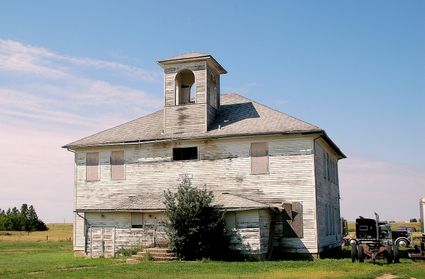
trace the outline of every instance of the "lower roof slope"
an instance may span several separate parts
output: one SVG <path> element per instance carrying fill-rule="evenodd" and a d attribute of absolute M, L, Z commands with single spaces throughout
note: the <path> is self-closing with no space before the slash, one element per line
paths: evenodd
<path fill-rule="evenodd" d="M 221 95 L 220 110 L 218 116 L 210 126 L 208 131 L 204 133 L 187 133 L 175 135 L 167 135 L 163 133 L 163 109 L 134 120 L 81 139 L 65 145 L 64 148 L 74 149 L 84 147 L 143 142 L 149 141 L 164 140 L 228 137 L 254 135 L 279 134 L 296 134 L 321 133 L 327 142 L 343 157 L 346 157 L 330 139 L 329 139 L 324 131 L 318 127 L 273 109 L 244 97 L 235 93 Z"/>
<path fill-rule="evenodd" d="M 95 212 L 120 211 L 124 212 L 141 211 L 165 211 L 165 198 L 163 193 L 142 193 L 144 194 L 132 195 L 115 195 L 114 197 L 110 197 L 107 203 L 99 199 L 99 203 L 91 206 L 84 207 L 80 207 L 75 210 L 78 212 Z M 214 192 L 214 197 L 212 203 L 213 206 L 230 211 L 247 210 L 256 209 L 271 208 L 272 206 L 249 199 L 244 197 L 226 193 L 218 192 Z"/>

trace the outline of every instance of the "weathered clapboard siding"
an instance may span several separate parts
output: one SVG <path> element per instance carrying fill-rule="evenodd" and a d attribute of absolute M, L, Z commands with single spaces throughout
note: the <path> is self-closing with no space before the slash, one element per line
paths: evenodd
<path fill-rule="evenodd" d="M 84 233 L 85 225 L 84 227 L 85 222 L 83 218 L 84 217 L 84 213 L 82 213 L 80 217 L 76 214 L 74 214 L 74 228 L 73 232 L 74 236 L 73 237 L 73 241 L 74 251 L 84 251 L 85 249 L 85 231 Z"/>
<path fill-rule="evenodd" d="M 315 188 L 314 169 L 313 138 L 306 136 L 268 136 L 251 138 L 225 139 L 135 145 L 122 147 L 125 151 L 126 173 L 126 180 L 112 181 L 110 177 L 109 157 L 112 149 L 116 150 L 121 147 L 96 148 L 100 153 L 100 165 L 101 180 L 94 182 L 85 182 L 85 149 L 76 151 L 77 175 L 77 208 L 89 207 L 132 194 L 149 193 L 153 192 L 162 193 L 165 189 L 177 187 L 180 175 L 187 174 L 191 175 L 194 186 L 206 184 L 209 189 L 237 194 L 260 201 L 280 205 L 283 201 L 290 202 L 300 201 L 303 205 L 304 227 L 304 237 L 300 239 L 282 239 L 280 245 L 289 251 L 304 251 L 312 253 L 317 253 L 315 210 Z M 253 175 L 249 172 L 251 167 L 249 153 L 251 142 L 267 142 L 269 147 L 269 174 Z M 171 161 L 173 146 L 183 147 L 188 146 L 198 146 L 201 160 L 187 161 Z"/>
<path fill-rule="evenodd" d="M 200 133 L 207 131 L 207 103 L 206 83 L 207 67 L 205 60 L 200 62 L 192 63 L 183 63 L 165 68 L 165 78 L 164 82 L 165 91 L 164 124 L 164 132 L 168 134 L 178 134 L 192 132 Z M 192 71 L 195 77 L 195 81 L 194 85 L 196 89 L 196 104 L 185 104 L 176 106 L 176 83 L 175 79 L 177 74 L 184 69 L 188 69 Z"/>
<path fill-rule="evenodd" d="M 226 225 L 230 238 L 230 249 L 234 250 L 246 255 L 251 255 L 262 258 L 268 253 L 268 242 L 270 223 L 270 216 L 267 210 L 263 209 L 261 210 L 251 210 L 226 213 Z"/>
<path fill-rule="evenodd" d="M 210 123 L 216 118 L 217 110 L 219 108 L 220 82 L 220 76 L 215 70 L 208 66 L 206 60 L 197 62 L 174 64 L 164 69 L 165 73 L 164 81 L 165 95 L 164 120 L 164 132 L 167 134 L 195 133 L 206 132 Z M 194 85 L 196 89 L 196 104 L 181 104 L 176 107 L 176 75 L 181 71 L 186 69 L 191 70 L 195 77 L 195 81 Z M 209 88 L 213 76 L 216 83 L 215 92 L 212 92 L 213 88 Z M 214 102 L 208 105 L 209 98 L 213 98 Z"/>
<path fill-rule="evenodd" d="M 271 221 L 272 221 L 270 213 L 268 210 L 260 210 L 258 211 L 259 217 L 260 238 L 260 254 L 262 255 L 266 255 L 269 251 L 270 245 L 269 247 L 269 242 L 271 226 Z"/>
<path fill-rule="evenodd" d="M 207 98 L 207 103 L 215 109 L 218 110 L 219 108 L 219 102 L 218 98 L 220 94 L 220 75 L 215 72 L 217 71 L 213 70 L 209 65 L 207 68 Z"/>
<path fill-rule="evenodd" d="M 108 227 L 106 226 L 112 227 L 127 228 L 131 228 L 131 213 L 125 212 L 118 212 L 108 213 L 110 212 L 102 213 L 95 213 L 89 212 L 85 214 L 86 218 L 89 226 L 96 226 L 103 227 L 101 226 Z"/>
<path fill-rule="evenodd" d="M 187 104 L 185 105 L 173 106 L 164 108 L 165 120 L 165 133 L 174 134 L 188 133 L 192 132 L 201 133 L 207 131 L 205 114 L 206 112 L 206 104 Z"/>
<path fill-rule="evenodd" d="M 215 119 L 217 114 L 217 110 L 213 107 L 209 105 L 207 105 L 207 126 L 209 126 Z"/>
<path fill-rule="evenodd" d="M 143 228 L 131 228 L 131 212 L 91 212 L 86 214 L 87 236 L 87 252 L 89 256 L 96 257 L 100 256 L 113 257 L 120 248 L 146 247 L 152 247 L 159 244 L 162 245 L 167 244 L 169 241 L 166 235 L 164 227 L 161 222 L 164 218 L 162 213 L 154 212 L 147 212 L 143 213 Z"/>
<path fill-rule="evenodd" d="M 317 214 L 318 238 L 318 245 L 319 251 L 329 248 L 335 247 L 340 245 L 342 236 L 340 220 L 340 205 L 339 201 L 340 197 L 339 192 L 338 178 L 332 180 L 327 178 L 326 167 L 326 156 L 329 156 L 333 160 L 337 162 L 337 156 L 322 139 L 320 139 L 315 141 L 315 160 L 316 192 Z M 337 166 L 336 168 L 336 176 L 337 174 Z"/>

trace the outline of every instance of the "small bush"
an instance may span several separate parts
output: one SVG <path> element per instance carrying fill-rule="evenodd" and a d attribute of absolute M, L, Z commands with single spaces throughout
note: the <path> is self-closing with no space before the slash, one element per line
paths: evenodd
<path fill-rule="evenodd" d="M 135 246 L 130 248 L 121 247 L 121 248 L 117 250 L 117 254 L 124 257 L 129 257 L 136 254 L 141 251 L 141 247 L 139 246 Z"/>
<path fill-rule="evenodd" d="M 228 244 L 225 234 L 224 212 L 220 211 L 219 208 L 212 206 L 213 193 L 205 189 L 200 189 L 191 185 L 191 181 L 188 177 L 184 177 L 175 194 L 169 190 L 165 192 L 165 203 L 166 209 L 165 214 L 168 219 L 166 226 L 166 231 L 170 241 L 170 249 L 177 254 L 178 259 L 191 260 L 198 260 L 205 258 L 218 259 L 226 254 Z"/>
<path fill-rule="evenodd" d="M 146 251 L 143 257 L 143 261 L 153 261 L 153 257 L 152 254 L 148 251 Z"/>

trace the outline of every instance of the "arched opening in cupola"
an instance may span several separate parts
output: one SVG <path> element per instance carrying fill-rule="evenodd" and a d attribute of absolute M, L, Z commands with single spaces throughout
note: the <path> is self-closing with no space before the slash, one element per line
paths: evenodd
<path fill-rule="evenodd" d="M 180 105 L 184 104 L 195 103 L 196 101 L 196 91 L 195 76 L 193 72 L 190 70 L 186 69 L 181 71 L 177 74 L 175 79 L 176 105 Z"/>

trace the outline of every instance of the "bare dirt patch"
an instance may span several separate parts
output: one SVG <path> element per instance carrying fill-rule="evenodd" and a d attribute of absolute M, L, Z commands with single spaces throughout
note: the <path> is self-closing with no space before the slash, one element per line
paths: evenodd
<path fill-rule="evenodd" d="M 384 274 L 375 278 L 376 279 L 394 279 L 399 277 L 396 276 L 391 274 L 385 273 L 387 274 Z"/>

